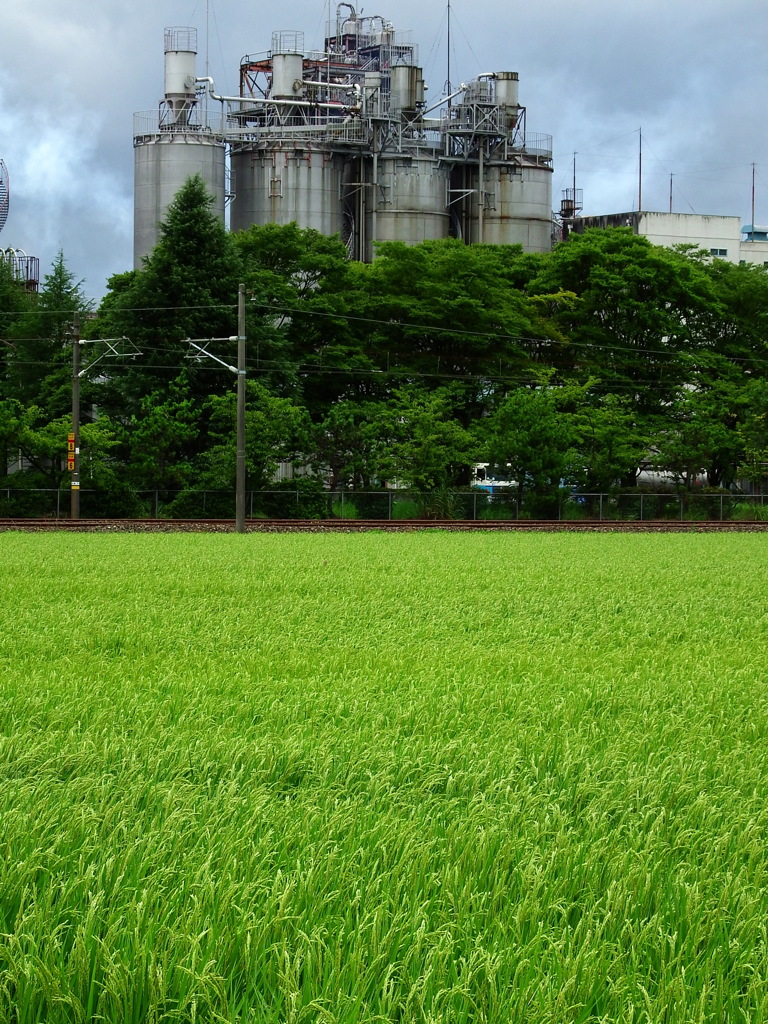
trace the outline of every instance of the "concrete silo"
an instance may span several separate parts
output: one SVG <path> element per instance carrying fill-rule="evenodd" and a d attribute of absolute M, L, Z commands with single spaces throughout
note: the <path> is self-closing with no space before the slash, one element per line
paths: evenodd
<path fill-rule="evenodd" d="M 226 184 L 226 145 L 221 117 L 209 117 L 199 97 L 196 70 L 197 32 L 191 28 L 170 28 L 165 30 L 165 93 L 157 111 L 134 114 L 134 266 L 139 267 L 144 256 L 151 252 L 159 237 L 159 225 L 175 195 L 189 177 L 199 174 L 214 198 L 214 211 L 224 220 Z"/>

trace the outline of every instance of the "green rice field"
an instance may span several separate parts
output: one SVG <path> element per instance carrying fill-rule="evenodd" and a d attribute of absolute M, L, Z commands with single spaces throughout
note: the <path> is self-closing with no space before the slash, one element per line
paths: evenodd
<path fill-rule="evenodd" d="M 758 1022 L 768 1020 L 768 540 L 761 534 L 420 534 L 3 534 L 0 538 L 0 1023 L 19 1024 L 222 1022 L 263 1024 L 584 1024 L 588 1022 Z"/>

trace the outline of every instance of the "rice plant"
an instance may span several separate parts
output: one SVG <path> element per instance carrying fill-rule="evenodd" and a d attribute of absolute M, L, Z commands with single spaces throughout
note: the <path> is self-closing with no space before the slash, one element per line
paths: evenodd
<path fill-rule="evenodd" d="M 87 1022 L 316 1022 L 320 1024 L 762 1021 L 768 1004 L 768 607 L 764 598 L 768 557 L 761 535 L 468 535 L 437 532 L 394 535 L 3 535 L 0 661 L 0 1020 L 20 1024 Z"/>

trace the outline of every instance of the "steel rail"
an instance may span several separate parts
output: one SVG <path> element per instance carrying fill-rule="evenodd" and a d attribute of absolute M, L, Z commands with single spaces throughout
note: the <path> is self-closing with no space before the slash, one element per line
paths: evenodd
<path fill-rule="evenodd" d="M 459 532 L 491 531 L 502 532 L 768 532 L 768 522 L 754 521 L 716 521 L 645 520 L 641 521 L 603 520 L 450 520 L 297 519 L 245 519 L 245 532 L 405 532 L 437 530 Z M 235 519 L 89 519 L 19 518 L 0 518 L 0 531 L 52 532 L 235 532 Z"/>

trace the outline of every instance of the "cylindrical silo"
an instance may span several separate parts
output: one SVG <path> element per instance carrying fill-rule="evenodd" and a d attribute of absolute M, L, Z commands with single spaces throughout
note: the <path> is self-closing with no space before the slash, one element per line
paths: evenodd
<path fill-rule="evenodd" d="M 200 175 L 214 200 L 213 211 L 224 221 L 226 189 L 226 145 L 220 133 L 221 125 L 214 131 L 197 106 L 196 60 L 197 36 L 195 28 L 168 28 L 164 36 L 165 60 L 165 94 L 158 111 L 136 114 L 134 118 L 134 267 L 140 267 L 142 258 L 151 252 L 159 239 L 159 226 L 176 194 L 190 176 Z"/>
<path fill-rule="evenodd" d="M 496 84 L 495 93 L 496 102 L 500 105 L 519 107 L 519 74 L 516 72 L 498 72 L 493 76 Z"/>
<path fill-rule="evenodd" d="M 343 157 L 327 148 L 281 140 L 233 148 L 231 157 L 232 173 L 235 184 L 235 196 L 230 209 L 231 230 L 243 230 L 254 224 L 274 223 L 283 225 L 295 222 L 302 228 L 312 228 L 326 235 L 340 233 L 342 229 L 342 187 Z"/>
<path fill-rule="evenodd" d="M 271 98 L 280 100 L 291 99 L 299 99 L 303 94 L 303 57 L 301 53 L 287 53 L 283 54 L 274 54 L 272 58 L 272 77 L 270 94 Z"/>
<path fill-rule="evenodd" d="M 520 116 L 519 93 L 519 76 L 517 72 L 496 72 L 495 77 L 495 95 L 496 103 L 504 109 L 505 115 L 505 127 L 507 131 L 513 130 Z"/>
<path fill-rule="evenodd" d="M 197 34 L 195 28 L 167 28 L 164 37 L 164 96 L 166 108 L 171 114 L 169 121 L 174 124 L 179 124 L 185 121 L 196 100 L 196 68 Z"/>
<path fill-rule="evenodd" d="M 366 235 L 369 241 L 368 260 L 372 255 L 370 243 L 374 241 L 400 240 L 410 244 L 445 238 L 449 235 L 448 192 L 448 171 L 433 154 L 416 154 L 410 155 L 384 153 L 378 157 L 376 178 L 366 190 Z"/>
<path fill-rule="evenodd" d="M 394 117 L 402 111 L 415 112 L 424 101 L 425 87 L 421 68 L 413 65 L 393 65 L 390 70 L 390 111 Z"/>
<path fill-rule="evenodd" d="M 552 193 L 552 168 L 545 165 L 500 163 L 492 162 L 484 165 L 482 183 L 479 176 L 480 170 L 476 164 L 469 169 L 469 185 L 472 190 L 469 200 L 466 241 L 473 243 L 500 244 L 521 244 L 527 252 L 546 252 L 551 250 Z"/>
<path fill-rule="evenodd" d="M 159 226 L 176 194 L 189 178 L 199 173 L 214 199 L 213 210 L 223 222 L 225 209 L 226 177 L 226 146 L 222 140 L 199 133 L 173 131 L 137 137 L 134 142 L 134 267 L 141 267 L 142 257 L 150 253 L 159 239 Z"/>

